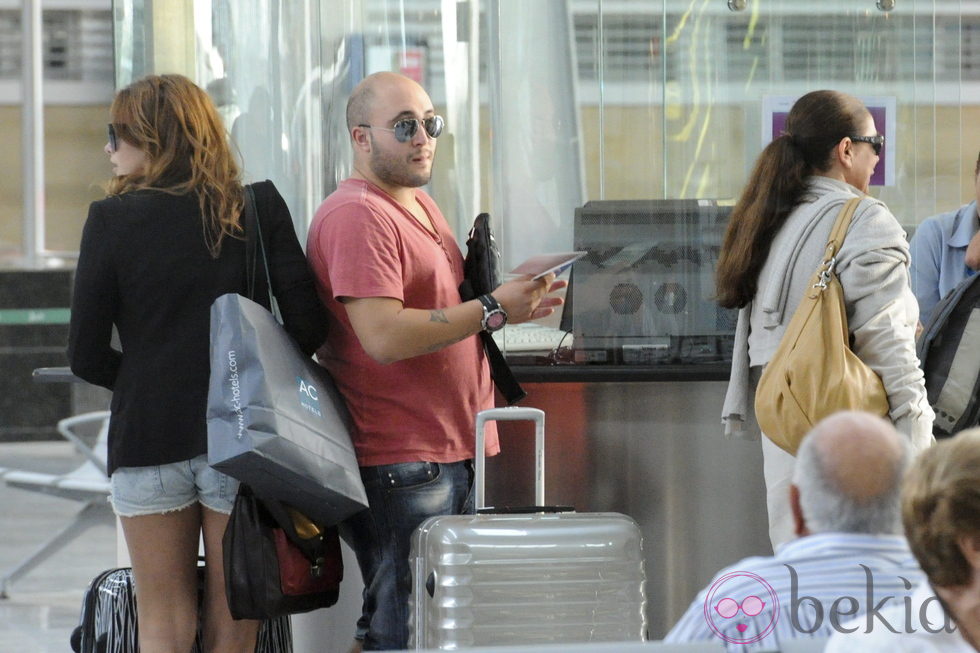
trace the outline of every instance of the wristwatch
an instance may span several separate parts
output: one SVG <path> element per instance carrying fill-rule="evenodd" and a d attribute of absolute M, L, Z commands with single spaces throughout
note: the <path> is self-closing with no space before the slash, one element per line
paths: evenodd
<path fill-rule="evenodd" d="M 500 329 L 507 323 L 508 315 L 493 296 L 488 294 L 477 297 L 483 306 L 483 317 L 481 323 L 482 329 L 488 332 L 494 332 Z"/>

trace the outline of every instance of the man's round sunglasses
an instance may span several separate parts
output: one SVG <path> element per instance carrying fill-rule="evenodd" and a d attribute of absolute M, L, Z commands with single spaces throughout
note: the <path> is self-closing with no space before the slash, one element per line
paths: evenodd
<path fill-rule="evenodd" d="M 443 130 L 445 123 L 442 116 L 437 115 L 421 120 L 414 118 L 407 118 L 399 120 L 393 124 L 393 128 L 389 128 L 364 124 L 359 124 L 358 127 L 377 129 L 393 132 L 396 140 L 402 143 L 410 141 L 416 134 L 420 123 L 422 124 L 428 136 L 434 139 L 439 137 Z"/>
<path fill-rule="evenodd" d="M 851 141 L 858 142 L 862 142 L 870 144 L 875 152 L 876 156 L 880 156 L 881 151 L 885 141 L 885 136 L 878 134 L 873 136 L 850 136 Z"/>

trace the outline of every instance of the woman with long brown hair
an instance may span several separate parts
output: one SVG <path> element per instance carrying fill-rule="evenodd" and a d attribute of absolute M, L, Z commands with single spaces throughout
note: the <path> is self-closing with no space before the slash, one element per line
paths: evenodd
<path fill-rule="evenodd" d="M 72 371 L 82 379 L 112 390 L 108 462 L 114 511 L 120 517 L 133 569 L 137 600 L 140 650 L 144 653 L 189 651 L 198 628 L 197 567 L 199 540 L 203 534 L 206 570 L 202 631 L 205 651 L 251 651 L 255 645 L 257 622 L 232 620 L 224 593 L 222 538 L 238 487 L 237 481 L 207 466 L 206 408 L 209 374 L 210 305 L 224 293 L 247 293 L 243 213 L 245 194 L 223 125 L 210 98 L 187 78 L 177 75 L 147 76 L 118 92 L 111 107 L 106 150 L 115 175 L 107 184 L 108 198 L 92 203 L 81 241 L 72 305 L 68 353 Z M 272 284 L 286 327 L 304 351 L 311 354 L 326 336 L 326 320 L 286 205 L 271 181 L 252 185 L 270 265 Z M 117 329 L 121 351 L 112 346 L 113 326 Z"/>
<path fill-rule="evenodd" d="M 745 423 L 751 416 L 752 392 L 764 366 L 771 360 L 810 278 L 822 258 L 831 227 L 844 203 L 855 197 L 861 198 L 834 267 L 842 286 L 853 351 L 881 377 L 889 400 L 890 418 L 916 449 L 929 445 L 934 414 L 928 404 L 914 345 L 918 308 L 909 286 L 909 248 L 902 227 L 883 203 L 866 195 L 884 140 L 876 131 L 872 115 L 857 98 L 838 92 L 823 90 L 807 93 L 793 104 L 783 132 L 761 152 L 747 185 L 732 212 L 721 249 L 716 274 L 718 301 L 724 308 L 740 308 L 731 377 L 723 411 L 727 434 L 747 433 Z M 789 485 L 795 459 L 764 437 L 762 441 L 771 540 L 774 547 L 794 536 L 788 505 Z"/>

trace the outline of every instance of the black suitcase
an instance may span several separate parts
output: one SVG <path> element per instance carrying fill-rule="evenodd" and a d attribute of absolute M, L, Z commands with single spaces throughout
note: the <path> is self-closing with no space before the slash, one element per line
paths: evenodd
<path fill-rule="evenodd" d="M 95 577 L 84 595 L 79 626 L 74 629 L 71 638 L 71 648 L 76 653 L 136 653 L 138 640 L 135 596 L 131 568 L 117 568 L 104 571 Z M 255 653 L 292 653 L 292 640 L 289 616 L 284 616 L 263 623 L 259 631 Z M 201 653 L 199 637 L 191 653 Z M 203 589 L 203 567 L 199 567 L 199 579 Z"/>

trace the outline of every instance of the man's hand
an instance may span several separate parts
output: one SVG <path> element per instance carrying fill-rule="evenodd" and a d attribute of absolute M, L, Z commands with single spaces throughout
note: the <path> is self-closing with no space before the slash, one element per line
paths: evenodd
<path fill-rule="evenodd" d="M 978 231 L 971 239 L 967 247 L 965 255 L 965 264 L 970 268 L 974 270 L 980 270 L 980 231 Z"/>
<path fill-rule="evenodd" d="M 563 298 L 546 296 L 550 293 L 568 286 L 566 281 L 555 281 L 555 274 L 548 274 L 540 279 L 532 281 L 532 274 L 502 284 L 496 289 L 492 293 L 508 315 L 508 324 L 515 324 L 545 317 L 554 312 L 555 308 L 563 303 Z"/>

